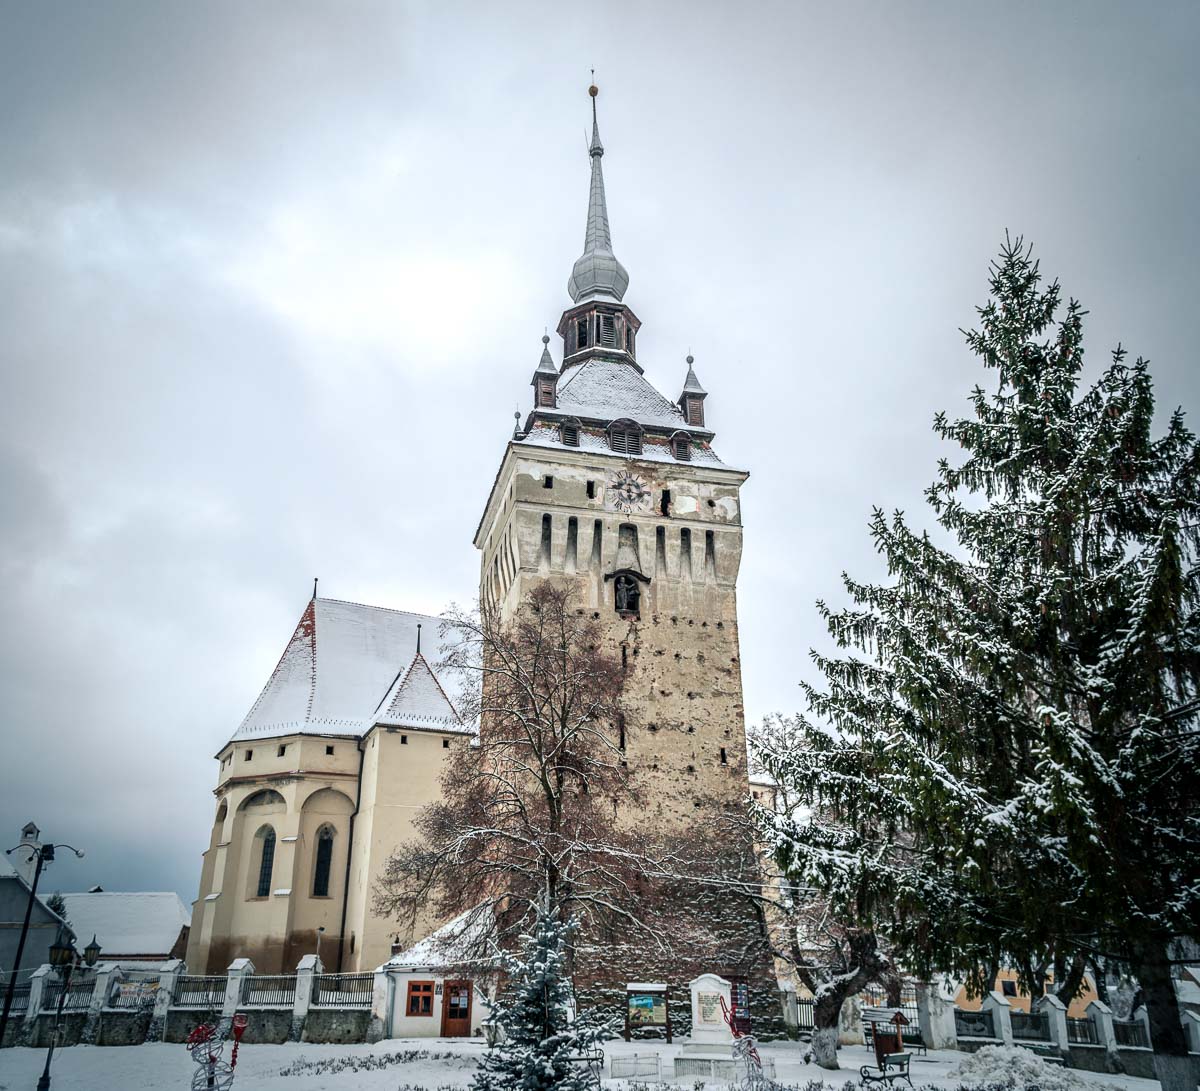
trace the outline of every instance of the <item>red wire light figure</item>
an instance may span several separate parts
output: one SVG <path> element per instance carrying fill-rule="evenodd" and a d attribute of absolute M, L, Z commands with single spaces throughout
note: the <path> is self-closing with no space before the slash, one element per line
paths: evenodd
<path fill-rule="evenodd" d="M 210 1024 L 199 1024 L 187 1038 L 186 1045 L 193 1060 L 199 1066 L 191 1081 L 192 1091 L 228 1091 L 233 1082 L 240 1042 L 247 1026 L 247 1016 L 241 1012 L 233 1017 L 231 1031 L 234 1042 L 229 1064 L 221 1058 L 227 1038 L 218 1038 L 214 1027 Z"/>
<path fill-rule="evenodd" d="M 746 1065 L 746 1073 L 741 1085 L 746 1091 L 754 1091 L 771 1086 L 771 1081 L 764 1076 L 762 1060 L 757 1048 L 757 1040 L 745 1031 L 743 1023 L 730 1008 L 722 994 L 720 998 L 723 1019 L 729 1028 L 734 1040 L 732 1048 L 733 1057 Z"/>

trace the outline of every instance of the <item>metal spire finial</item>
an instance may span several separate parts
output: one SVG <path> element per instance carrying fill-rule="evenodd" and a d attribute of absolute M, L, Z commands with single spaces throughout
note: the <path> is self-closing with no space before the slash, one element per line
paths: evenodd
<path fill-rule="evenodd" d="M 312 599 L 315 600 L 317 596 L 318 578 L 314 577 L 313 586 Z"/>
<path fill-rule="evenodd" d="M 604 182 L 601 163 L 604 151 L 599 135 L 596 102 L 598 88 L 593 82 L 587 90 L 592 99 L 593 129 L 589 152 L 591 160 L 591 177 L 584 251 L 575 264 L 568 282 L 568 290 L 575 303 L 598 298 L 621 301 L 628 286 L 628 274 L 613 253 L 606 203 Z"/>
<path fill-rule="evenodd" d="M 417 627 L 416 654 L 420 656 L 421 650 L 421 634 L 422 624 L 418 622 Z"/>

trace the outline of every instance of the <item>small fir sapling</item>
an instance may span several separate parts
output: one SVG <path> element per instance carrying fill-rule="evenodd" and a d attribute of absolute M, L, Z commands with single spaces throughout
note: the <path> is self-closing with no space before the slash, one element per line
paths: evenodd
<path fill-rule="evenodd" d="M 526 937 L 521 957 L 501 953 L 500 959 L 509 981 L 493 1008 L 492 1020 L 503 1032 L 503 1040 L 484 1057 L 471 1086 L 478 1091 L 582 1091 L 596 1084 L 587 1068 L 571 1060 L 589 1052 L 617 1033 L 613 1020 L 583 1011 L 569 1019 L 573 993 L 567 967 L 571 938 L 577 930 L 576 921 L 560 921 L 557 910 L 552 906 L 540 906 L 532 935 Z"/>

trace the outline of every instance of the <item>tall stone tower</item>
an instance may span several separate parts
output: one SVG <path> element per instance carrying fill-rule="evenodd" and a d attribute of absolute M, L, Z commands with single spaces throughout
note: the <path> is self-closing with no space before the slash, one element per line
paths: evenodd
<path fill-rule="evenodd" d="M 748 785 L 736 598 L 742 543 L 740 487 L 749 475 L 722 462 L 712 448 L 714 434 L 706 422 L 706 395 L 689 357 L 677 399 L 666 398 L 647 381 L 636 349 L 641 320 L 623 300 L 630 278 L 612 250 L 593 86 L 590 190 L 584 248 L 567 281 L 571 302 L 556 327 L 563 344 L 561 366 L 554 363 L 548 336 L 532 379 L 533 407 L 509 441 L 474 540 L 481 553 L 481 599 L 509 615 L 538 580 L 574 581 L 582 605 L 603 619 L 606 635 L 626 666 L 625 719 L 611 728 L 644 795 L 646 818 L 693 821 L 709 806 L 746 797 Z"/>

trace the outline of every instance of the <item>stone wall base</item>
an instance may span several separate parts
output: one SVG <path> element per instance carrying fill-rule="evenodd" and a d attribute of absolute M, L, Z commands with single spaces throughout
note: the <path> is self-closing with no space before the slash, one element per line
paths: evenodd
<path fill-rule="evenodd" d="M 317 1043 L 342 1044 L 366 1042 L 371 1019 L 370 1009 L 333 1009 L 313 1008 L 308 1011 L 301 1041 Z"/>

